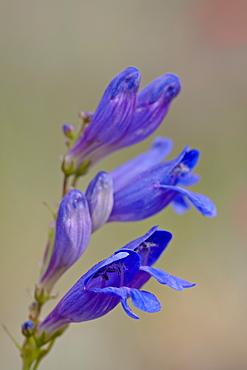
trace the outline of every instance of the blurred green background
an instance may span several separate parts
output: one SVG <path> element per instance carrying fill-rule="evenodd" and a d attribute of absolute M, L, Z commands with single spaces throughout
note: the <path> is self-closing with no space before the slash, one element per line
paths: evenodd
<path fill-rule="evenodd" d="M 38 264 L 42 257 L 50 215 L 42 204 L 43 200 L 53 206 L 59 202 L 62 182 L 60 159 L 65 150 L 61 127 L 64 122 L 76 123 L 79 110 L 94 110 L 107 84 L 115 74 L 130 65 L 138 66 L 142 74 L 142 86 L 163 73 L 172 72 L 180 76 L 183 86 L 180 96 L 175 100 L 167 117 L 156 134 L 171 137 L 175 142 L 173 157 L 187 144 L 202 151 L 201 160 L 197 170 L 202 176 L 202 181 L 195 187 L 195 191 L 206 194 L 214 200 L 218 209 L 218 218 L 205 219 L 194 209 L 183 217 L 176 215 L 169 208 L 152 218 L 138 223 L 106 225 L 92 236 L 91 244 L 81 259 L 59 281 L 56 291 L 61 297 L 74 282 L 90 267 L 129 241 L 143 234 L 156 223 L 173 233 L 174 239 L 157 266 L 171 273 L 198 284 L 195 288 L 179 293 L 152 281 L 146 286 L 160 298 L 163 308 L 158 314 L 140 314 L 141 320 L 132 320 L 123 313 L 120 306 L 101 319 L 71 326 L 64 336 L 57 341 L 52 352 L 43 362 L 39 369 L 57 370 L 68 369 L 102 369 L 135 370 L 164 369 L 179 370 L 246 369 L 247 310 L 246 280 L 247 238 L 247 177 L 246 164 L 247 106 L 246 102 L 247 82 L 247 2 L 239 0 L 159 0 L 94 1 L 76 0 L 10 1 L 2 0 L 0 6 L 1 88 L 1 146 L 1 257 L 0 261 L 1 285 L 1 321 L 21 343 L 20 325 L 27 318 L 27 306 L 32 301 L 26 289 L 32 288 L 38 277 Z M 99 163 L 80 184 L 81 191 L 97 171 L 110 169 L 149 147 L 152 138 L 148 138 L 145 142 L 121 151 Z M 0 363 L 1 369 L 20 369 L 20 362 L 16 348 L 1 328 Z M 48 302 L 43 314 L 50 311 L 56 302 Z"/>

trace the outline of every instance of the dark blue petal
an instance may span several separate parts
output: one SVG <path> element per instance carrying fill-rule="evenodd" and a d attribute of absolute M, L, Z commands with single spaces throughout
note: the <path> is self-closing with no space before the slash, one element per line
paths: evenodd
<path fill-rule="evenodd" d="M 174 160 L 174 164 L 172 168 L 170 166 L 170 172 L 168 173 L 166 178 L 164 177 L 162 182 L 167 184 L 168 185 L 175 185 L 179 183 L 183 183 L 184 178 L 185 182 L 190 176 L 191 172 L 198 162 L 200 154 L 201 153 L 197 150 L 193 149 L 194 150 L 189 150 L 189 148 L 185 148 L 183 152 Z"/>
<path fill-rule="evenodd" d="M 182 161 L 182 163 L 186 166 L 191 170 L 196 166 L 199 160 L 200 154 L 199 150 L 193 149 L 189 151 L 185 154 L 185 155 Z"/>
<path fill-rule="evenodd" d="M 134 250 L 139 254 L 141 261 L 141 266 L 151 266 L 155 263 L 156 263 L 161 254 L 162 254 L 168 245 L 168 244 L 172 238 L 172 234 L 170 232 L 163 230 L 157 230 L 145 240 L 140 243 Z"/>
<path fill-rule="evenodd" d="M 149 274 L 156 279 L 159 283 L 167 285 L 173 289 L 180 291 L 181 291 L 185 288 L 187 288 L 195 286 L 195 284 L 191 283 L 179 278 L 169 274 L 166 272 L 162 270 L 155 268 L 147 266 L 143 266 L 139 269 Z"/>
<path fill-rule="evenodd" d="M 101 287 L 114 286 L 128 285 L 135 275 L 138 270 L 140 266 L 140 258 L 138 254 L 134 251 L 125 249 L 117 252 L 112 256 L 98 264 L 92 269 L 90 271 L 84 279 L 84 284 L 86 289 L 101 288 Z M 102 277 L 104 281 L 104 286 L 102 286 Z"/>
<path fill-rule="evenodd" d="M 146 240 L 152 235 L 153 235 L 156 230 L 157 230 L 158 226 L 153 226 L 148 232 L 142 236 L 130 242 L 121 248 L 120 250 L 125 249 L 129 249 L 134 250 L 136 248 Z"/>
<path fill-rule="evenodd" d="M 213 202 L 207 197 L 205 195 L 194 193 L 186 189 L 181 188 L 173 186 L 164 185 L 160 185 L 163 189 L 170 190 L 171 190 L 175 192 L 180 193 L 188 198 L 192 203 L 197 210 L 202 214 L 207 217 L 215 217 L 217 214 L 216 208 Z"/>
<path fill-rule="evenodd" d="M 159 258 L 166 248 L 168 244 L 172 237 L 172 234 L 166 231 L 162 230 L 158 230 L 153 233 L 147 238 L 140 240 L 140 237 L 138 245 L 139 246 L 133 245 L 134 250 L 139 254 L 141 261 L 141 266 L 152 266 Z M 135 275 L 128 286 L 132 288 L 136 288 L 138 289 L 142 287 L 150 278 L 149 274 L 143 271 L 139 270 Z"/>

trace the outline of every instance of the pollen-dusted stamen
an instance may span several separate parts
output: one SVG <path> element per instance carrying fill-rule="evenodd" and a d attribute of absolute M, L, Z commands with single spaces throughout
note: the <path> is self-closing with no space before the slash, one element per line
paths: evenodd
<path fill-rule="evenodd" d="M 126 270 L 126 266 L 123 263 L 119 262 L 117 263 L 112 263 L 107 266 L 106 266 L 101 269 L 97 271 L 97 273 L 92 276 L 92 279 L 99 277 L 100 277 L 105 280 L 109 280 L 108 273 L 113 273 L 117 272 L 118 275 L 120 275 Z"/>
<path fill-rule="evenodd" d="M 177 176 L 183 176 L 187 174 L 189 171 L 190 173 L 190 168 L 182 162 L 176 166 L 173 170 L 172 173 L 174 172 Z"/>
<path fill-rule="evenodd" d="M 148 254 L 149 252 L 150 247 L 156 247 L 157 245 L 157 244 L 150 242 L 144 242 L 142 243 L 137 247 L 133 250 L 139 254 L 143 253 Z"/>
<path fill-rule="evenodd" d="M 144 241 L 138 246 L 134 249 L 140 256 L 142 263 L 142 265 L 146 265 L 148 257 L 150 252 L 150 248 L 153 247 L 157 247 L 158 245 L 152 242 L 150 242 Z"/>

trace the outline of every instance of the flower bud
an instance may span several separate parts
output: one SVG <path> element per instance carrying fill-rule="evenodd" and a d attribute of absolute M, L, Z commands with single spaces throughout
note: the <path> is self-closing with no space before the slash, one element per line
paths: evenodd
<path fill-rule="evenodd" d="M 29 337 L 33 335 L 35 331 L 35 325 L 33 321 L 29 320 L 24 323 L 23 322 L 22 329 L 22 334 L 27 337 Z"/>
<path fill-rule="evenodd" d="M 96 176 L 91 182 L 88 187 L 86 192 L 86 196 L 89 206 L 90 213 L 92 221 L 92 231 L 94 231 L 101 227 L 105 223 L 106 223 L 111 213 L 113 205 L 113 185 L 111 176 L 105 172 L 101 171 Z"/>
<path fill-rule="evenodd" d="M 179 79 L 175 74 L 168 73 L 159 77 L 146 86 L 138 93 L 137 100 L 137 106 L 130 125 L 120 143 L 121 147 L 132 145 L 145 139 L 155 131 L 162 122 L 165 117 L 174 98 L 177 96 L 181 89 L 181 84 Z"/>
<path fill-rule="evenodd" d="M 73 139 L 75 134 L 75 129 L 74 125 L 67 123 L 66 122 L 63 126 L 63 131 L 66 137 L 71 138 L 69 139 Z"/>
<path fill-rule="evenodd" d="M 53 246 L 49 251 L 45 253 L 45 264 L 37 287 L 40 289 L 44 288 L 48 294 L 50 292 L 54 284 L 64 272 L 78 260 L 85 250 L 90 239 L 92 226 L 87 202 L 84 194 L 77 190 L 71 190 L 62 200 L 59 208 L 56 222 L 55 239 Z"/>
<path fill-rule="evenodd" d="M 69 175 L 72 173 L 79 175 L 85 171 L 85 166 L 84 161 L 88 165 L 95 163 L 102 158 L 101 152 L 102 148 L 107 148 L 119 140 L 127 129 L 131 121 L 136 105 L 136 101 L 137 91 L 139 87 L 140 79 L 140 72 L 134 67 L 128 67 L 117 75 L 110 83 L 104 93 L 92 119 L 82 135 L 71 149 L 65 156 L 62 168 L 65 174 Z"/>

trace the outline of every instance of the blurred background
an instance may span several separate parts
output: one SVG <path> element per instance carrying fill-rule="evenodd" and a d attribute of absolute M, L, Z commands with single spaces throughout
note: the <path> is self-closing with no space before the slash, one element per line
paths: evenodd
<path fill-rule="evenodd" d="M 138 312 L 142 320 L 132 320 L 123 312 L 120 306 L 101 319 L 71 326 L 64 336 L 58 339 L 51 353 L 41 364 L 40 369 L 54 370 L 97 369 L 139 370 L 160 369 L 180 370 L 247 369 L 247 314 L 246 268 L 247 254 L 247 173 L 245 161 L 247 154 L 246 138 L 247 134 L 247 4 L 246 0 L 160 0 L 90 1 L 80 0 L 4 1 L 0 5 L 1 80 L 0 84 L 1 150 L 1 254 L 0 263 L 1 285 L 1 313 L 0 322 L 5 324 L 13 335 L 21 342 L 20 325 L 27 317 L 27 307 L 31 300 L 26 288 L 32 289 L 38 278 L 39 262 L 42 258 L 50 215 L 42 202 L 55 206 L 60 201 L 62 182 L 60 161 L 65 149 L 61 127 L 64 122 L 77 123 L 79 110 L 94 110 L 108 82 L 120 71 L 130 65 L 138 66 L 142 75 L 142 87 L 158 76 L 167 72 L 176 73 L 181 78 L 183 90 L 174 102 L 166 119 L 155 134 L 171 137 L 175 141 L 173 155 L 177 155 L 186 144 L 201 150 L 201 160 L 196 172 L 202 175 L 202 181 L 193 189 L 214 199 L 218 209 L 218 218 L 205 219 L 195 209 L 183 216 L 177 216 L 169 207 L 154 217 L 141 222 L 125 224 L 108 224 L 94 234 L 89 247 L 83 256 L 59 281 L 56 290 L 60 298 L 84 272 L 97 262 L 131 240 L 143 234 L 152 226 L 157 224 L 173 233 L 173 240 L 157 266 L 172 274 L 197 283 L 196 287 L 179 293 L 150 280 L 146 288 L 157 295 L 163 307 L 159 314 L 146 314 Z M 118 152 L 99 163 L 80 183 L 81 191 L 99 170 L 108 170 L 148 148 L 152 137 L 142 143 Z M 16 348 L 1 328 L 0 369 L 19 369 L 21 365 Z M 44 314 L 49 312 L 56 302 L 49 302 L 44 309 Z"/>

